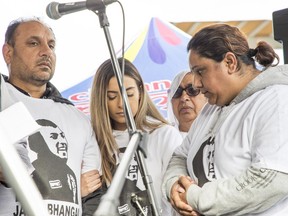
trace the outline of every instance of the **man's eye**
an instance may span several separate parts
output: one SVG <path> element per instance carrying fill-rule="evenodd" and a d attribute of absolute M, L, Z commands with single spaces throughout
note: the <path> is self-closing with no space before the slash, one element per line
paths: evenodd
<path fill-rule="evenodd" d="M 51 133 L 50 136 L 50 138 L 55 139 L 59 138 L 58 137 L 58 134 L 56 133 Z"/>
<path fill-rule="evenodd" d="M 31 44 L 29 45 L 36 46 L 38 45 L 38 43 L 34 41 L 29 43 Z"/>
<path fill-rule="evenodd" d="M 50 44 L 49 46 L 53 51 L 55 49 L 55 45 L 54 44 Z"/>

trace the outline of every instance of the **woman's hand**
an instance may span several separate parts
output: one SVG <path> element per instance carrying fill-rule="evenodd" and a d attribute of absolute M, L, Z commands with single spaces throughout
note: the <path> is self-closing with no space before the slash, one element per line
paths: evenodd
<path fill-rule="evenodd" d="M 190 186 L 190 185 L 195 184 L 195 182 L 191 180 L 191 178 L 187 176 L 181 176 L 177 182 L 176 181 L 172 187 L 170 197 L 170 201 L 174 209 L 179 213 L 184 216 L 199 216 L 200 214 L 191 207 L 187 202 L 186 195 L 187 191 Z"/>
<path fill-rule="evenodd" d="M 81 177 L 81 197 L 84 197 L 93 192 L 99 188 L 100 188 L 102 184 L 101 181 L 101 177 L 98 170 L 93 170 L 82 174 Z"/>

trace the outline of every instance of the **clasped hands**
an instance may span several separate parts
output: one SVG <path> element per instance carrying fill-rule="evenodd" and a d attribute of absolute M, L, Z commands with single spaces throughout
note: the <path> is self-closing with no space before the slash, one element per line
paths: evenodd
<path fill-rule="evenodd" d="M 189 205 L 187 201 L 186 196 L 188 189 L 192 184 L 197 184 L 188 176 L 180 176 L 177 182 L 174 183 L 171 189 L 170 196 L 170 202 L 175 210 L 179 213 L 184 216 L 200 216 L 200 214 L 196 211 Z"/>

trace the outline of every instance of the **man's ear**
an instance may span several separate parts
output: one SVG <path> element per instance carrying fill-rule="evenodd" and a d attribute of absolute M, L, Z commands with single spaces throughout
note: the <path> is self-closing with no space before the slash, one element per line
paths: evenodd
<path fill-rule="evenodd" d="M 230 52 L 228 52 L 225 54 L 224 61 L 225 62 L 227 67 L 228 67 L 228 73 L 232 74 L 233 73 L 237 71 L 237 67 L 238 63 L 237 58 L 234 53 Z"/>
<path fill-rule="evenodd" d="M 2 53 L 5 61 L 8 66 L 11 62 L 11 57 L 13 53 L 13 49 L 12 46 L 8 45 L 10 44 L 5 43 L 2 48 Z"/>

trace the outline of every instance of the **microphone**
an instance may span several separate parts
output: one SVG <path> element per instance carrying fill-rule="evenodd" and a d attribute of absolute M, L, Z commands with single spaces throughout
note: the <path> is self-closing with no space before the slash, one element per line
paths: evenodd
<path fill-rule="evenodd" d="M 104 9 L 106 5 L 108 5 L 117 1 L 118 0 L 86 0 L 88 1 L 75 2 L 67 3 L 63 3 L 61 4 L 56 2 L 52 2 L 46 6 L 46 13 L 49 18 L 56 20 L 60 18 L 64 15 L 80 11 L 87 9 L 95 11 L 97 10 Z"/>

